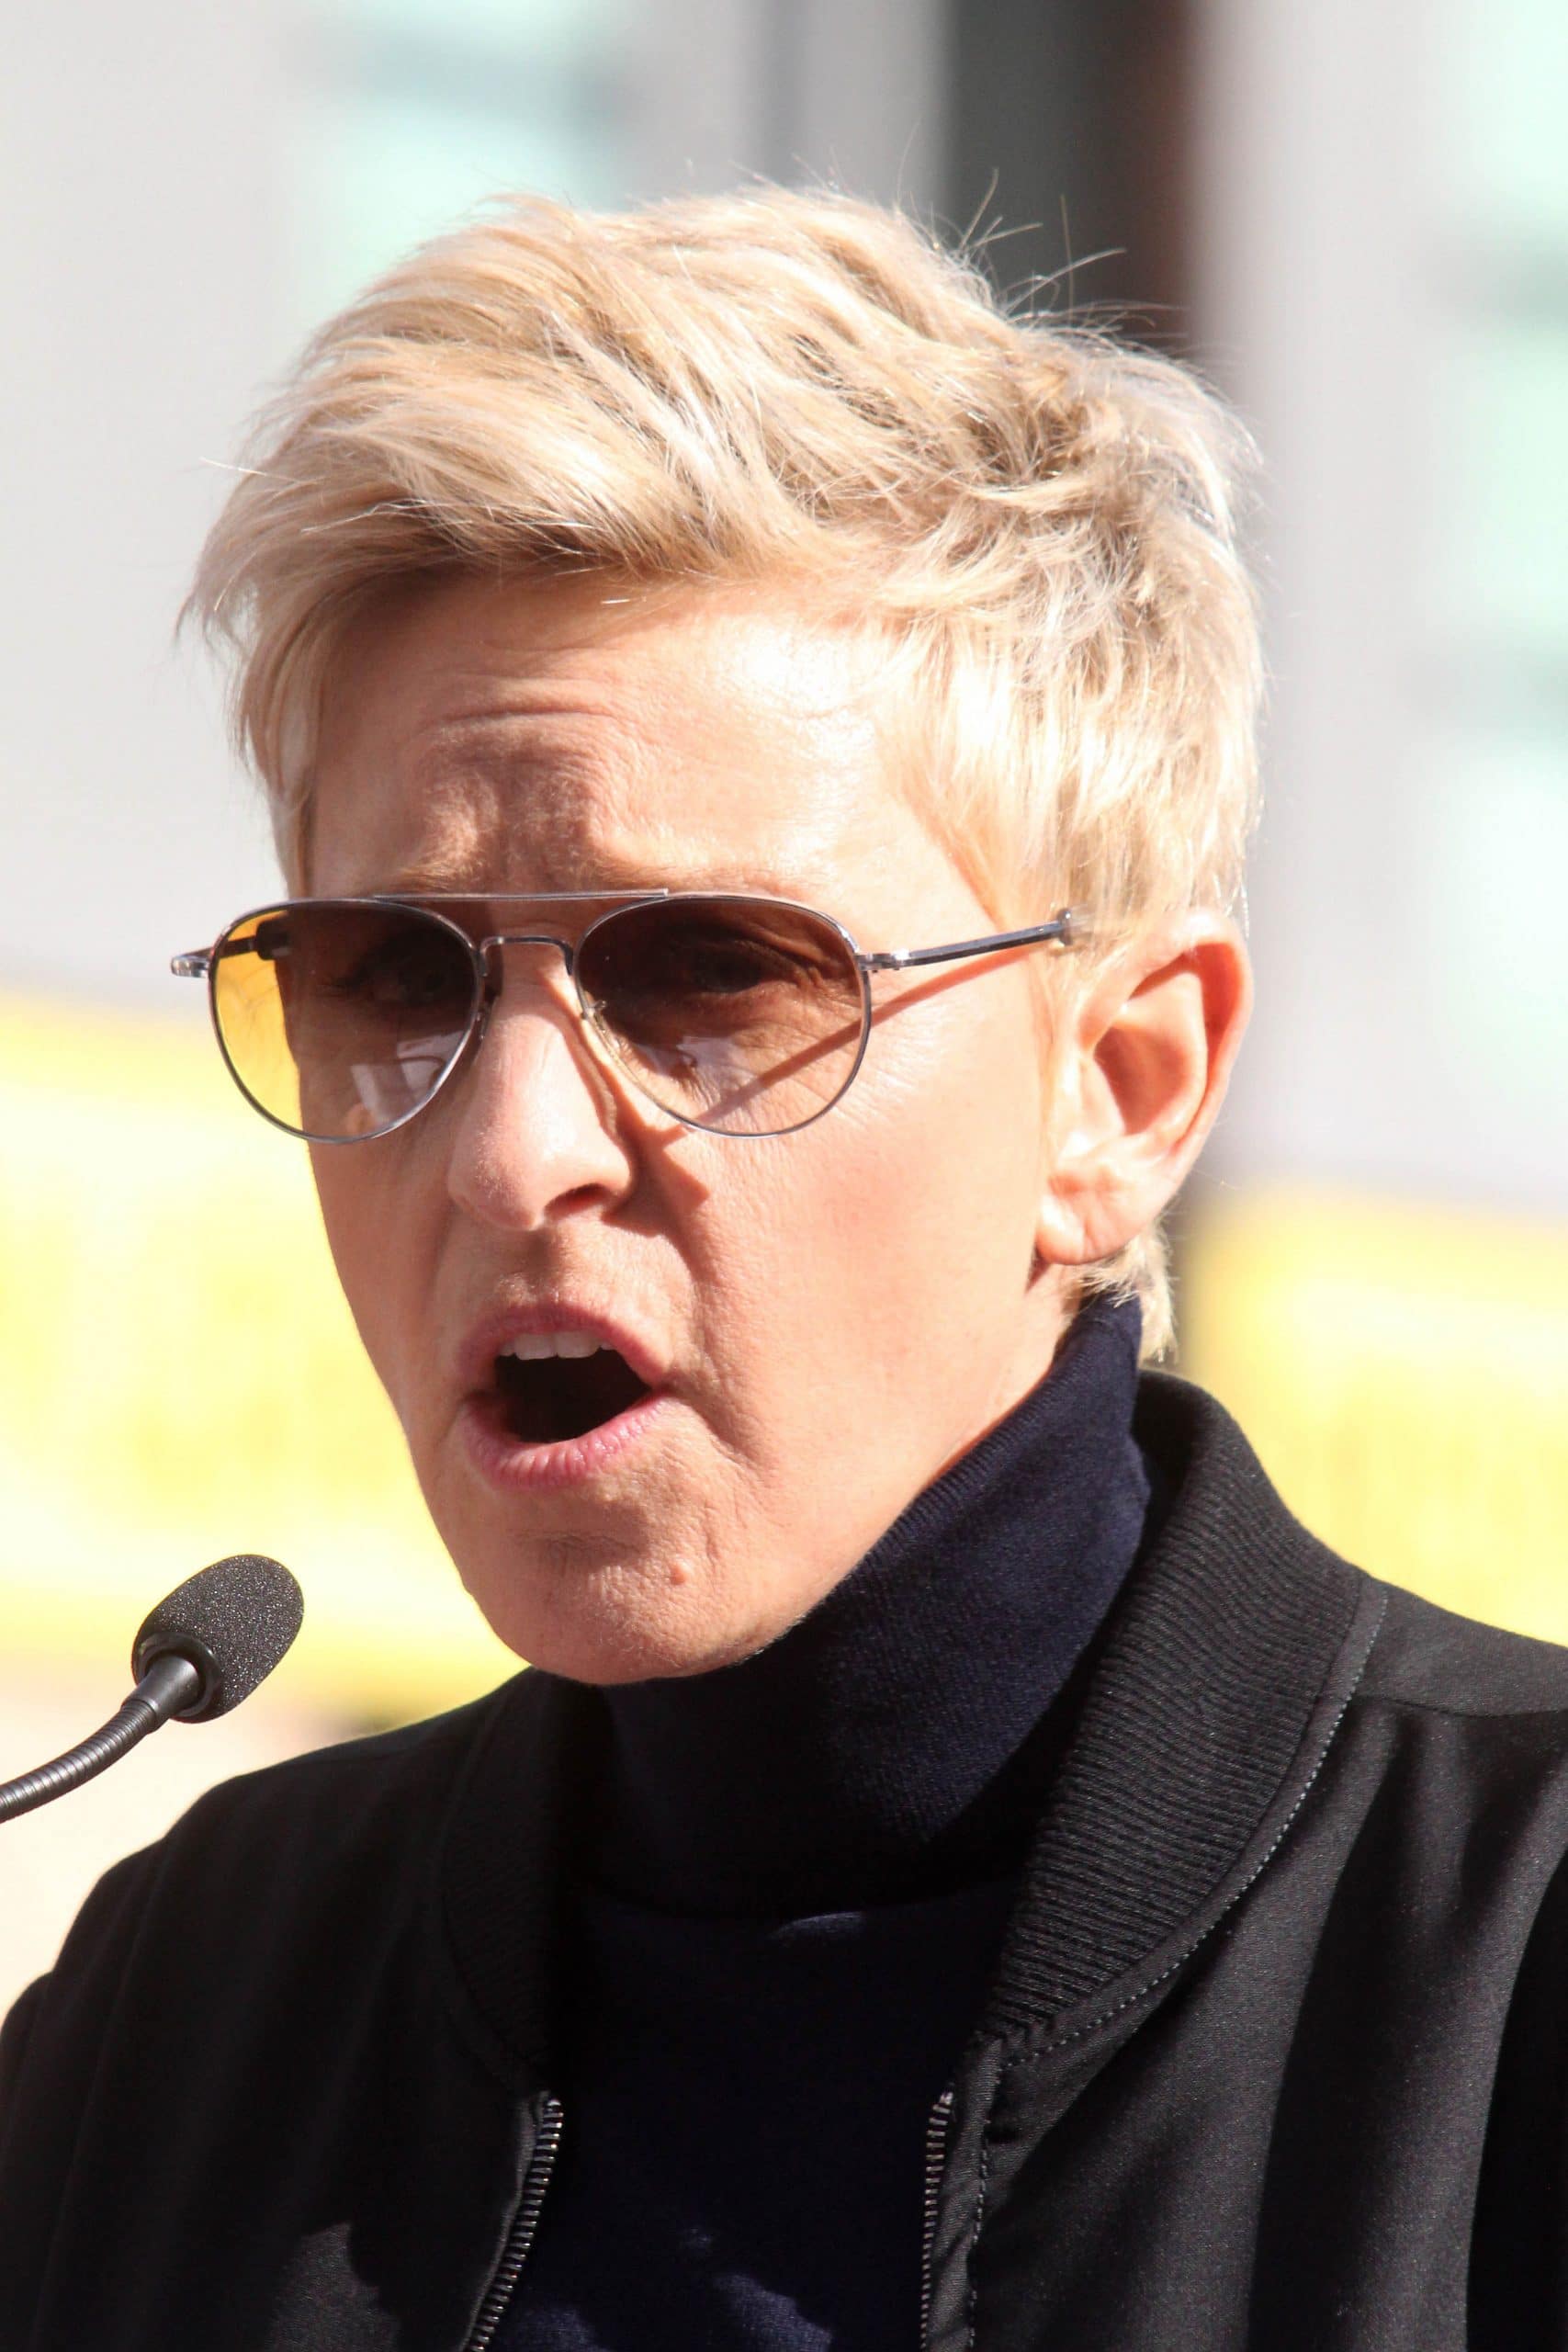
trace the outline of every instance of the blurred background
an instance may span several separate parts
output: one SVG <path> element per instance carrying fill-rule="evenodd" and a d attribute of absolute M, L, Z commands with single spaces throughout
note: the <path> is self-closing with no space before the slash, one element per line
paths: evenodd
<path fill-rule="evenodd" d="M 276 887 L 261 813 L 225 750 L 218 683 L 172 624 L 246 418 L 316 322 L 384 263 L 502 187 L 607 206 L 762 177 L 831 181 L 988 238 L 992 274 L 1190 358 L 1240 404 L 1267 465 L 1257 544 L 1270 625 L 1269 805 L 1250 899 L 1260 1007 L 1232 1106 L 1180 1212 L 1181 1365 L 1234 1406 L 1295 1510 L 1364 1566 L 1479 1616 L 1567 1640 L 1568 1035 L 1563 878 L 1568 872 L 1568 15 L 1559 0 L 56 0 L 9 23 L 0 97 L 0 1777 L 27 1768 L 94 1727 L 123 1696 L 130 1636 L 148 1605 L 201 1562 L 239 1547 L 276 1552 L 306 1585 L 306 1633 L 258 1699 L 200 1736 L 176 1726 L 90 1789 L 5 1831 L 0 2001 L 50 1958 L 72 1910 L 107 1860 L 156 1834 L 200 1785 L 273 1754 L 442 1707 L 509 1672 L 439 1549 L 331 1281 L 300 1150 L 254 1120 L 220 1070 L 197 991 L 166 965 Z"/>

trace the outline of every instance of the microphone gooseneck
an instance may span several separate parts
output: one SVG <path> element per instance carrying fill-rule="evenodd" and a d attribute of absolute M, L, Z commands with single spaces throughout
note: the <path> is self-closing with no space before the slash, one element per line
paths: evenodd
<path fill-rule="evenodd" d="M 138 1632 L 131 1654 L 136 1687 L 107 1724 L 85 1741 L 28 1774 L 0 1785 L 0 1822 L 29 1812 L 96 1776 L 168 1720 L 204 1721 L 228 1712 L 250 1694 L 289 1648 L 302 1620 L 303 1600 L 294 1577 L 280 1564 L 260 1555 L 233 1555 L 201 1571 L 184 1582 L 152 1611 Z"/>

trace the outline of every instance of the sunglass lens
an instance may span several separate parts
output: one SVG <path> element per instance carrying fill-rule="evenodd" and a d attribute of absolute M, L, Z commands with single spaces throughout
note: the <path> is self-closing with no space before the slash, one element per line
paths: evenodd
<path fill-rule="evenodd" d="M 863 978 L 849 944 L 830 922 L 805 909 L 753 899 L 704 896 L 649 901 L 605 917 L 584 935 L 579 959 L 579 979 L 601 1033 L 625 1068 L 653 1102 L 690 1124 L 732 1134 L 775 1135 L 805 1125 L 834 1102 L 854 1075 L 867 1015 Z"/>
<path fill-rule="evenodd" d="M 363 1139 L 389 1130 L 429 1098 L 463 1046 L 471 1023 L 478 987 L 473 961 L 462 937 L 444 922 L 419 910 L 331 900 L 281 905 L 242 919 L 219 944 L 213 977 L 213 1004 L 220 1038 L 233 1075 L 257 1109 L 295 1133 L 327 1140 Z"/>

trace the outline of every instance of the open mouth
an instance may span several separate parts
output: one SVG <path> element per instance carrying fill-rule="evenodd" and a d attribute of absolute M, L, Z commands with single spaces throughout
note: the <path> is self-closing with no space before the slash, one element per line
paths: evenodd
<path fill-rule="evenodd" d="M 521 1357 L 509 1351 L 496 1356 L 494 1373 L 502 1425 L 515 1441 L 532 1445 L 558 1443 L 578 1438 L 614 1419 L 650 1392 L 647 1385 L 614 1349 L 599 1346 L 583 1355 L 544 1354 Z"/>

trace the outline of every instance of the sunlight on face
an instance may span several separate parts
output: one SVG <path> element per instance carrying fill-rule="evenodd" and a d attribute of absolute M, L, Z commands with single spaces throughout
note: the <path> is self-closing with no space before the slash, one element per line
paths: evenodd
<path fill-rule="evenodd" d="M 828 1115 L 789 1136 L 736 1138 L 682 1128 L 589 1050 L 558 950 L 507 949 L 504 984 L 481 1046 L 409 1126 L 378 1140 L 313 1152 L 328 1237 L 364 1340 L 400 1417 L 429 1507 L 470 1591 L 502 1640 L 539 1665 L 589 1681 L 694 1671 L 750 1654 L 795 1622 L 852 1566 L 909 1500 L 1005 1413 L 1046 1370 L 1064 1318 L 1055 1278 L 1032 1269 L 1044 1125 L 1038 1042 L 1024 956 L 877 978 L 872 1037 L 858 1079 Z M 942 943 L 995 927 L 895 786 L 881 747 L 874 647 L 765 596 L 637 592 L 595 581 L 450 583 L 400 600 L 360 627 L 334 673 L 321 745 L 309 888 L 319 895 L 413 889 L 491 893 L 717 887 L 789 897 L 836 917 L 865 949 Z M 547 1475 L 498 1426 L 497 1336 L 542 1308 L 625 1333 L 654 1398 L 606 1458 Z"/>

